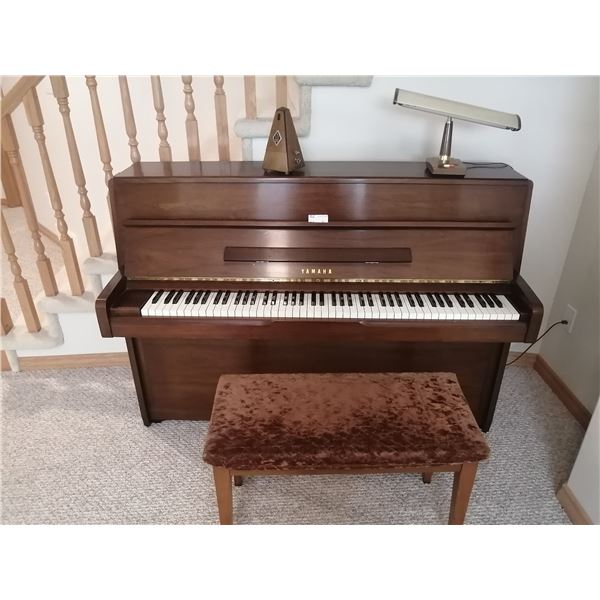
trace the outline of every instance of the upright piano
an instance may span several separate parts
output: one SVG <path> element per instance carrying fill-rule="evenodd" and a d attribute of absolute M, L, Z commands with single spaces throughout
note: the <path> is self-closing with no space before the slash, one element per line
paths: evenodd
<path fill-rule="evenodd" d="M 531 342 L 537 337 L 543 313 L 541 302 L 519 274 L 533 183 L 510 168 L 471 168 L 464 179 L 431 177 L 421 162 L 314 162 L 292 175 L 265 174 L 258 162 L 136 163 L 110 181 L 110 198 L 119 270 L 97 299 L 96 310 L 102 336 L 125 337 L 143 421 L 146 425 L 168 419 L 209 420 L 218 377 L 224 373 L 449 371 L 456 373 L 475 417 L 484 431 L 490 427 L 511 342 Z"/>

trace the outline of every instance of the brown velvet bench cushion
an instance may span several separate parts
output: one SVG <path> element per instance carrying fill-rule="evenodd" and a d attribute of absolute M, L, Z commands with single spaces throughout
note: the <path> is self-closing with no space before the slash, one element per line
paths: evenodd
<path fill-rule="evenodd" d="M 342 373 L 338 374 L 273 374 L 225 375 L 220 377 L 204 451 L 204 460 L 213 466 L 242 471 L 279 470 L 326 470 L 366 468 L 421 467 L 481 461 L 489 456 L 489 448 L 465 400 L 455 375 L 450 373 Z"/>
<path fill-rule="evenodd" d="M 367 374 L 344 373 L 340 374 L 294 374 L 228 375 L 220 377 L 204 451 L 204 459 L 213 469 L 220 524 L 233 524 L 232 478 L 239 486 L 244 475 L 287 474 L 421 472 L 427 484 L 435 471 L 454 471 L 449 524 L 463 524 L 479 461 L 488 457 L 489 449 L 464 398 L 455 375 L 448 373 L 389 373 Z"/>

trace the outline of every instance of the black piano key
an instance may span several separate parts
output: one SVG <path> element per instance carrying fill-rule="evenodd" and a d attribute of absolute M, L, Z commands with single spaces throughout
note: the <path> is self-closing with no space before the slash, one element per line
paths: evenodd
<path fill-rule="evenodd" d="M 223 293 L 222 291 L 218 291 L 213 300 L 213 304 L 216 305 L 218 305 Z"/>
<path fill-rule="evenodd" d="M 211 292 L 209 291 L 205 291 L 201 299 L 201 303 L 202 305 L 206 304 L 207 301 L 210 296 Z"/>
<path fill-rule="evenodd" d="M 453 307 L 453 303 L 448 294 L 446 293 L 444 293 L 442 294 L 447 306 L 449 307 Z"/>
<path fill-rule="evenodd" d="M 463 294 L 464 299 L 468 307 L 473 308 L 474 306 L 474 304 L 470 298 L 467 294 Z"/>
<path fill-rule="evenodd" d="M 395 304 L 394 299 L 392 293 L 386 293 L 387 300 L 390 307 L 395 307 Z"/>
<path fill-rule="evenodd" d="M 198 304 L 204 292 L 202 291 L 198 291 L 194 293 L 193 304 Z"/>
<path fill-rule="evenodd" d="M 437 307 L 437 304 L 434 295 L 431 293 L 427 293 L 427 296 L 432 307 Z"/>
<path fill-rule="evenodd" d="M 320 306 L 324 306 L 325 304 L 325 295 L 322 291 L 319 296 L 319 300 Z"/>
<path fill-rule="evenodd" d="M 345 302 L 344 295 L 345 294 L 341 293 L 339 295 L 340 306 L 343 307 L 345 306 Z"/>
<path fill-rule="evenodd" d="M 181 298 L 181 297 L 183 294 L 183 290 L 179 290 L 175 295 L 173 298 L 172 303 L 174 304 L 178 303 Z"/>
<path fill-rule="evenodd" d="M 395 292 L 394 294 L 396 301 L 398 307 L 402 307 L 403 305 L 401 297 L 399 293 Z"/>
<path fill-rule="evenodd" d="M 171 290 L 167 295 L 164 302 L 165 304 L 169 304 L 173 298 L 176 292 L 175 290 Z"/>
<path fill-rule="evenodd" d="M 415 292 L 414 296 L 417 303 L 419 307 L 424 307 L 424 303 L 422 298 L 420 294 L 416 293 Z"/>
<path fill-rule="evenodd" d="M 272 292 L 271 297 L 271 305 L 276 305 L 278 298 L 278 293 L 276 292 Z"/>
<path fill-rule="evenodd" d="M 494 295 L 490 295 L 490 296 L 492 300 L 498 308 L 502 308 L 503 306 L 502 302 L 501 301 L 498 297 Z"/>
<path fill-rule="evenodd" d="M 253 305 L 255 305 L 258 293 L 256 291 L 252 293 L 250 304 Z"/>
<path fill-rule="evenodd" d="M 296 306 L 297 297 L 297 293 L 296 292 L 292 292 L 291 297 L 291 304 L 292 306 Z"/>
<path fill-rule="evenodd" d="M 365 307 L 365 299 L 363 294 L 362 292 L 358 294 L 359 299 L 359 303 L 361 307 Z"/>
<path fill-rule="evenodd" d="M 373 293 L 367 293 L 367 300 L 369 307 L 374 307 L 374 300 L 372 294 Z"/>
<path fill-rule="evenodd" d="M 287 306 L 289 301 L 289 292 L 285 292 L 284 294 L 283 303 L 284 306 Z"/>
<path fill-rule="evenodd" d="M 458 293 L 454 295 L 460 307 L 465 307 L 465 302 L 460 293 L 459 295 Z"/>
<path fill-rule="evenodd" d="M 184 301 L 185 305 L 190 304 L 194 296 L 194 292 L 193 291 L 189 291 Z"/>
<path fill-rule="evenodd" d="M 156 304 L 160 298 L 163 294 L 163 290 L 155 292 L 151 302 L 152 304 Z"/>
<path fill-rule="evenodd" d="M 263 298 L 262 303 L 263 307 L 265 305 L 267 305 L 270 293 L 269 292 L 265 292 Z"/>
<path fill-rule="evenodd" d="M 407 293 L 407 297 L 409 304 L 411 307 L 415 307 L 416 305 L 412 295 L 412 293 Z"/>
<path fill-rule="evenodd" d="M 347 303 L 349 307 L 353 307 L 353 302 L 352 297 L 350 293 L 347 293 L 346 296 Z"/>
<path fill-rule="evenodd" d="M 338 294 L 334 293 L 332 295 L 332 306 L 336 307 L 337 305 L 337 295 Z"/>
<path fill-rule="evenodd" d="M 441 295 L 442 294 L 436 293 L 434 294 L 439 306 L 441 307 L 445 307 L 445 303 Z"/>
<path fill-rule="evenodd" d="M 486 308 L 487 308 L 487 304 L 483 299 L 480 294 L 477 293 L 473 295 L 475 296 L 475 297 L 481 306 L 481 307 Z"/>
<path fill-rule="evenodd" d="M 383 293 L 380 292 L 379 294 L 380 302 L 383 307 L 385 307 L 387 306 L 385 298 Z"/>
<path fill-rule="evenodd" d="M 226 292 L 225 293 L 223 297 L 222 304 L 222 305 L 226 305 L 228 303 L 231 293 L 232 292 L 228 291 Z"/>
<path fill-rule="evenodd" d="M 242 291 L 238 291 L 236 295 L 234 301 L 234 305 L 239 305 L 240 302 L 243 296 L 243 292 Z"/>
<path fill-rule="evenodd" d="M 317 294 L 314 292 L 312 292 L 311 295 L 311 306 L 316 306 L 317 300 Z"/>
<path fill-rule="evenodd" d="M 243 296 L 242 303 L 242 305 L 247 305 L 250 296 L 250 292 L 248 291 L 246 291 Z"/>
<path fill-rule="evenodd" d="M 304 299 L 305 293 L 303 292 L 301 292 L 298 294 L 299 298 L 299 304 L 300 306 L 304 306 Z"/>
<path fill-rule="evenodd" d="M 488 307 L 492 308 L 496 307 L 495 306 L 493 302 L 488 294 L 482 294 L 482 296 Z"/>

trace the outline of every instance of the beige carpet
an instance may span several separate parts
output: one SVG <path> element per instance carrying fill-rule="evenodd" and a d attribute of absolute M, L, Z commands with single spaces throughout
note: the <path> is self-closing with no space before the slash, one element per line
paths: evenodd
<path fill-rule="evenodd" d="M 2 427 L 2 522 L 7 523 L 56 523 L 71 524 L 116 523 L 185 524 L 216 523 L 217 517 L 210 469 L 200 458 L 207 423 L 189 422 L 166 422 L 146 428 L 140 420 L 130 369 L 118 368 L 42 371 L 4 374 L 3 382 Z M 493 426 L 488 436 L 493 457 L 480 467 L 467 518 L 469 524 L 565 524 L 569 522 L 555 497 L 555 491 L 568 476 L 583 435 L 582 430 L 537 374 L 528 368 L 509 367 L 503 384 Z M 448 515 L 452 475 L 439 473 L 428 486 L 416 475 L 332 476 L 251 478 L 234 491 L 234 507 L 238 523 L 360 523 L 383 524 L 445 523 Z"/>

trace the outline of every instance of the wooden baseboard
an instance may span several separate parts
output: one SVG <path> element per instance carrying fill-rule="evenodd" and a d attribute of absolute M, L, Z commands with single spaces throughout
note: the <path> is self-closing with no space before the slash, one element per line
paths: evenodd
<path fill-rule="evenodd" d="M 572 492 L 567 483 L 565 483 L 558 491 L 556 495 L 561 505 L 567 514 L 572 523 L 576 525 L 589 525 L 593 524 L 591 519 Z"/>
<path fill-rule="evenodd" d="M 591 413 L 580 401 L 565 383 L 549 365 L 542 356 L 538 355 L 533 367 L 552 390 L 580 424 L 586 430 L 591 418 Z"/>
<path fill-rule="evenodd" d="M 38 223 L 39 230 L 42 235 L 43 235 L 51 241 L 56 244 L 59 245 L 59 239 L 57 235 L 49 229 L 41 224 Z"/>
<path fill-rule="evenodd" d="M 526 353 L 516 362 L 515 362 L 513 366 L 529 367 L 533 368 L 538 355 L 531 353 Z M 514 352 L 510 351 L 507 358 L 507 363 L 515 359 L 519 356 L 520 352 Z"/>
<path fill-rule="evenodd" d="M 127 352 L 118 352 L 114 353 L 85 354 L 73 355 L 42 356 L 26 357 L 19 357 L 19 363 L 22 370 L 49 369 L 83 368 L 88 367 L 105 367 L 112 366 L 129 365 L 129 360 Z"/>

